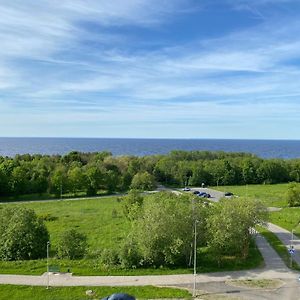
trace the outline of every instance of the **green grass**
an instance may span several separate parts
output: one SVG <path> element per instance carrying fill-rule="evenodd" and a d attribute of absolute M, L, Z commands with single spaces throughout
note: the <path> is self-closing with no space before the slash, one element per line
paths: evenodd
<path fill-rule="evenodd" d="M 72 300 L 95 299 L 100 299 L 111 294 L 121 292 L 127 293 L 134 296 L 139 299 L 151 299 L 174 298 L 191 299 L 191 296 L 189 292 L 185 290 L 172 288 L 163 288 L 151 286 L 135 287 L 52 287 L 48 290 L 44 287 L 26 286 L 4 285 L 0 285 L 0 299 L 20 300 L 18 299 L 27 300 Z M 84 293 L 88 290 L 91 290 L 95 292 L 94 296 L 88 296 Z"/>
<path fill-rule="evenodd" d="M 255 185 L 233 186 L 227 186 L 211 187 L 214 189 L 224 192 L 228 191 L 232 192 L 236 195 L 242 197 L 248 197 L 260 200 L 268 207 L 287 207 L 286 195 L 288 184 L 276 184 L 272 185 L 268 184 L 262 184 L 260 185 Z"/>
<path fill-rule="evenodd" d="M 280 211 L 270 213 L 270 222 L 271 222 L 290 231 L 294 230 L 296 235 L 300 235 L 300 224 L 299 226 L 300 218 L 300 207 L 295 207 L 297 208 L 284 208 Z"/>
<path fill-rule="evenodd" d="M 27 194 L 16 196 L 12 196 L 0 197 L 0 203 L 12 202 L 33 201 L 54 200 L 56 199 L 60 201 L 61 197 L 54 194 L 48 193 L 43 193 L 41 194 Z M 110 195 L 104 190 L 99 190 L 95 196 L 87 196 L 85 192 L 69 193 L 65 193 L 62 195 L 62 199 L 66 199 L 75 198 L 93 198 L 101 196 L 105 196 Z"/>
<path fill-rule="evenodd" d="M 256 227 L 257 231 L 263 235 L 266 239 L 268 242 L 283 260 L 287 267 L 290 267 L 290 255 L 287 248 L 280 240 L 276 235 L 264 227 L 258 226 Z M 295 263 L 297 262 L 293 262 L 293 264 L 292 268 L 296 270 L 300 270 L 300 267 Z"/>
<path fill-rule="evenodd" d="M 12 206 L 18 205 L 34 209 L 38 215 L 52 217 L 53 221 L 46 221 L 46 225 L 50 233 L 51 244 L 50 259 L 50 265 L 60 266 L 60 271 L 65 272 L 70 269 L 73 274 L 80 275 L 145 275 L 168 274 L 183 274 L 192 273 L 192 268 L 159 268 L 135 269 L 107 268 L 100 264 L 99 259 L 102 249 L 107 248 L 112 248 L 116 249 L 122 241 L 127 235 L 131 227 L 130 222 L 123 216 L 122 209 L 122 203 L 117 201 L 118 197 L 107 197 L 95 199 L 70 201 L 71 200 L 44 202 L 39 202 L 12 204 L 1 204 Z M 89 254 L 85 259 L 71 261 L 69 260 L 59 260 L 55 258 L 55 249 L 60 234 L 65 230 L 70 228 L 74 228 L 88 236 Z M 209 254 L 206 248 L 199 249 L 198 262 L 198 272 L 226 271 L 253 268 L 261 264 L 262 258 L 257 250 L 252 247 L 250 253 L 250 258 L 244 261 L 232 257 L 224 259 L 221 269 Z M 8 262 L 0 261 L 0 273 L 5 274 L 27 274 L 38 275 L 46 272 L 46 259 L 41 260 Z"/>

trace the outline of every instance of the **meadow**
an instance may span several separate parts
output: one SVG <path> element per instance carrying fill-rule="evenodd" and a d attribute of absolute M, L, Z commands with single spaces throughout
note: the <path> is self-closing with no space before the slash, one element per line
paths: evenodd
<path fill-rule="evenodd" d="M 51 243 L 50 254 L 50 266 L 58 266 L 61 272 L 65 272 L 69 269 L 73 274 L 80 275 L 144 275 L 167 274 L 179 274 L 192 273 L 192 268 L 163 268 L 159 267 L 155 268 L 151 268 L 123 269 L 115 267 L 105 267 L 100 262 L 100 256 L 103 249 L 117 249 L 127 235 L 131 227 L 131 223 L 123 216 L 122 204 L 118 196 L 93 199 L 68 200 L 43 202 L 20 203 L 16 204 L 1 204 L 6 205 L 14 206 L 18 205 L 33 209 L 37 214 L 46 220 L 45 222 L 50 234 Z M 55 256 L 55 250 L 58 239 L 62 232 L 69 228 L 73 228 L 87 235 L 89 247 L 88 255 L 83 259 L 77 260 L 57 259 Z M 262 262 L 262 258 L 254 243 L 250 249 L 250 257 L 245 261 L 230 257 L 225 260 L 221 268 L 219 267 L 205 247 L 199 249 L 198 262 L 198 272 L 205 272 L 231 270 L 247 269 L 259 266 Z M 23 261 L 0 261 L 0 273 L 13 274 L 41 274 L 46 272 L 46 259 Z"/>
<path fill-rule="evenodd" d="M 255 185 L 233 186 L 227 186 L 215 188 L 221 191 L 228 191 L 233 192 L 236 196 L 243 197 L 248 197 L 262 201 L 267 207 L 275 207 L 282 209 L 278 211 L 274 211 L 270 212 L 270 222 L 273 223 L 290 231 L 294 230 L 296 234 L 300 236 L 300 207 L 287 207 L 286 195 L 288 187 L 288 184 L 276 184 L 272 185 Z"/>
<path fill-rule="evenodd" d="M 251 185 L 231 186 L 227 186 L 211 187 L 223 192 L 232 192 L 236 196 L 243 197 L 247 197 L 260 200 L 263 203 L 268 207 L 287 207 L 286 194 L 288 188 L 288 184 L 287 183 L 283 184 L 261 184 Z"/>

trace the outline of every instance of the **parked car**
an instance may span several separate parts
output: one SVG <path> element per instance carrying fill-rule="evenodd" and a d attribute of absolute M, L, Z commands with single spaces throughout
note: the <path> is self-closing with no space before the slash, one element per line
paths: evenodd
<path fill-rule="evenodd" d="M 186 187 L 181 190 L 183 191 L 190 191 L 190 188 Z"/>
<path fill-rule="evenodd" d="M 193 194 L 198 195 L 200 192 L 196 190 L 196 191 L 193 192 Z"/>
<path fill-rule="evenodd" d="M 206 192 L 199 192 L 198 195 L 199 196 L 201 197 L 207 194 Z"/>
<path fill-rule="evenodd" d="M 223 194 L 227 197 L 229 197 L 233 196 L 233 193 L 229 192 L 225 192 L 225 194 Z"/>
<path fill-rule="evenodd" d="M 208 193 L 204 192 L 200 192 L 198 195 L 199 197 L 206 198 L 211 198 L 211 195 Z"/>

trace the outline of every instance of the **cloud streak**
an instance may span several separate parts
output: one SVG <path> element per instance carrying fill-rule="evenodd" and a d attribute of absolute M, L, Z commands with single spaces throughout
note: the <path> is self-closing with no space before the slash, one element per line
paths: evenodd
<path fill-rule="evenodd" d="M 31 135 L 30 129 L 38 126 L 47 134 L 56 136 L 57 128 L 51 133 L 51 124 L 60 124 L 64 129 L 62 135 L 73 135 L 74 119 L 85 128 L 90 124 L 92 128 L 106 128 L 108 136 L 117 134 L 109 128 L 124 128 L 118 132 L 123 136 L 142 136 L 143 130 L 134 130 L 134 124 L 147 132 L 157 132 L 158 136 L 171 134 L 169 130 L 158 130 L 159 124 L 163 127 L 168 123 L 183 130 L 176 130 L 179 137 L 185 135 L 188 127 L 193 136 L 200 125 L 206 127 L 207 137 L 222 137 L 222 133 L 209 129 L 208 123 L 214 128 L 220 128 L 216 124 L 230 124 L 230 128 L 242 125 L 251 137 L 251 125 L 253 121 L 264 127 L 267 119 L 273 131 L 278 122 L 293 120 L 294 126 L 298 125 L 298 105 L 296 100 L 300 93 L 299 21 L 295 15 L 283 14 L 276 9 L 276 5 L 292 3 L 282 0 L 251 1 L 232 1 L 227 2 L 228 19 L 234 9 L 252 18 L 255 12 L 260 18 L 253 24 L 240 29 L 238 22 L 233 30 L 215 37 L 196 35 L 184 42 L 178 42 L 170 32 L 180 26 L 178 20 L 186 22 L 196 13 L 200 19 L 208 13 L 214 14 L 209 5 L 196 6 L 194 1 L 146 1 L 140 0 L 90 1 L 61 1 L 25 2 L 15 0 L 0 6 L 0 38 L 2 42 L 0 50 L 0 127 L 15 128 L 10 132 L 15 136 L 18 126 L 24 126 L 28 132 L 19 134 Z M 98 130 L 91 129 L 91 136 L 99 136 Z M 268 7 L 268 14 L 263 12 Z"/>

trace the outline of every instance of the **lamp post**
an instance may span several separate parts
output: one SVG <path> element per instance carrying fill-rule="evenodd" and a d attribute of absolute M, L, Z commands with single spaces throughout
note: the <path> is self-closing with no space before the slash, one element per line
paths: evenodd
<path fill-rule="evenodd" d="M 197 226 L 198 220 L 195 220 L 194 225 L 194 275 L 193 292 L 193 297 L 196 297 L 196 285 L 197 265 Z"/>
<path fill-rule="evenodd" d="M 49 253 L 50 241 L 48 241 L 47 244 L 47 289 L 49 289 Z"/>

